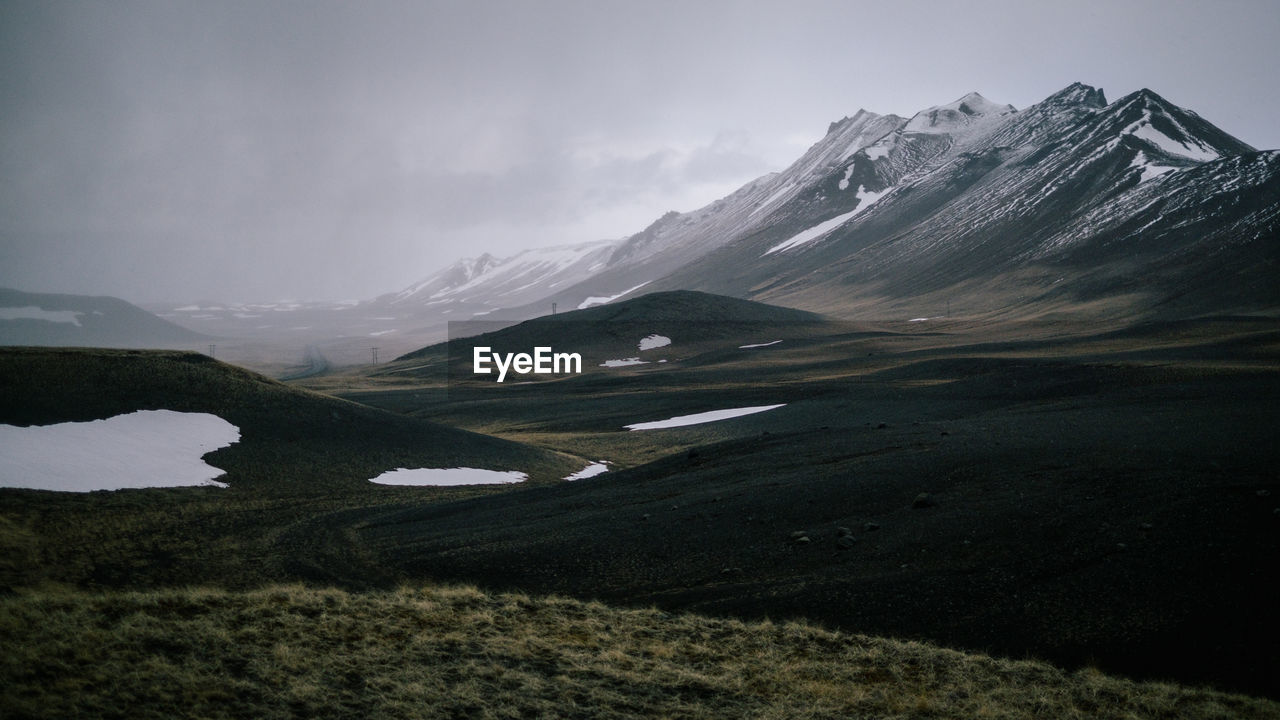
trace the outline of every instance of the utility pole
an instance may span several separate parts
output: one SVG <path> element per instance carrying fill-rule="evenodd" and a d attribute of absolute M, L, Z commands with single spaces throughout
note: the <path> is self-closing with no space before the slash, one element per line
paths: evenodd
<path fill-rule="evenodd" d="M 553 301 L 552 306 L 552 314 L 555 315 L 557 310 L 557 303 Z"/>
<path fill-rule="evenodd" d="M 378 361 L 378 355 L 377 355 L 379 348 L 377 347 L 371 347 L 372 359 L 372 363 L 377 365 Z"/>
<path fill-rule="evenodd" d="M 215 357 L 215 352 L 216 344 L 208 344 L 208 354 L 211 358 Z"/>

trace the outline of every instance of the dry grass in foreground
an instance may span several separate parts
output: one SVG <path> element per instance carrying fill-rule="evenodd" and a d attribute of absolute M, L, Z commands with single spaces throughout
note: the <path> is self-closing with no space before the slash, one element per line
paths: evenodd
<path fill-rule="evenodd" d="M 1002 661 L 912 643 L 833 633 L 801 624 L 748 623 L 641 610 L 621 610 L 560 598 L 486 594 L 472 588 L 410 588 L 374 594 L 280 585 L 247 593 L 200 589 L 141 593 L 23 592 L 0 600 L 0 714 L 5 717 L 250 718 L 301 717 L 403 718 L 638 717 L 725 718 L 1278 718 L 1280 703 L 1164 684 L 1130 682 L 1087 670 L 1068 674 L 1042 663 Z"/>

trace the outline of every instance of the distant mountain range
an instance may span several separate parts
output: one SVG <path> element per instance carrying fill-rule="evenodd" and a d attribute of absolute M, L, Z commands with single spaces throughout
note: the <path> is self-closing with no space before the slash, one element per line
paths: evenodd
<path fill-rule="evenodd" d="M 955 312 L 986 316 L 1033 316 L 1057 311 L 1114 316 L 1178 316 L 1280 307 L 1280 284 L 1274 282 L 1280 250 L 1280 151 L 1258 151 L 1146 88 L 1108 104 L 1102 90 L 1076 83 L 1021 111 L 973 93 L 906 118 L 863 110 L 831 124 L 825 137 L 786 170 L 756 179 L 730 195 L 689 213 L 668 213 L 626 240 L 530 251 L 511 257 L 464 260 L 404 291 L 375 301 L 385 307 L 448 309 L 515 319 L 545 314 L 552 305 L 572 309 L 655 290 L 695 289 L 847 316 L 907 317 Z"/>

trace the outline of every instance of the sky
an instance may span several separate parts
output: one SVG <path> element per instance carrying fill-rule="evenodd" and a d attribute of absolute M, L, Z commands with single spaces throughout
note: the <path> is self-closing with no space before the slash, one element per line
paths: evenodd
<path fill-rule="evenodd" d="M 381 0 L 179 0 L 91 2 L 5 0 L 0 3 L 0 285 L 29 291 L 113 295 L 134 302 L 360 300 L 399 290 L 460 258 L 632 235 L 669 210 L 691 211 L 768 172 L 783 169 L 823 136 L 829 123 L 862 109 L 905 116 L 976 90 L 992 101 L 1025 107 L 1076 81 L 1103 88 L 1110 101 L 1146 86 L 1259 149 L 1280 148 L 1280 98 L 1273 75 L 1280 66 L 1280 15 L 1274 0 L 956 1 L 861 1 Z"/>

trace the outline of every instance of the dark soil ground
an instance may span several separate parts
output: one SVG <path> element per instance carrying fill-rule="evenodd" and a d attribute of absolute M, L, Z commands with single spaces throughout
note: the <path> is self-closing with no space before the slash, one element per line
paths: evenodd
<path fill-rule="evenodd" d="M 977 328 L 958 323 L 827 329 L 768 348 L 738 351 L 736 342 L 770 342 L 768 337 L 742 338 L 684 356 L 673 342 L 669 362 L 522 386 L 453 385 L 446 401 L 426 376 L 393 388 L 348 376 L 348 398 L 627 467 L 594 478 L 441 504 L 385 506 L 321 516 L 296 532 L 325 535 L 294 568 L 311 580 L 360 586 L 363 573 L 346 559 L 358 551 L 382 578 L 446 580 L 733 616 L 809 619 L 830 627 L 1077 666 L 1087 664 L 1140 678 L 1167 678 L 1280 697 L 1280 584 L 1280 447 L 1274 439 L 1280 412 L 1280 325 L 1269 319 L 1224 318 L 1105 331 L 1049 326 Z M 630 433 L 622 425 L 705 410 L 778 403 L 785 408 L 722 423 Z M 380 383 L 397 372 L 381 368 Z"/>
<path fill-rule="evenodd" d="M 363 408 L 166 357 L 94 360 L 86 353 L 33 367 L 21 353 L 11 353 L 0 422 L 47 422 L 126 411 L 145 398 L 147 406 L 231 413 L 244 431 L 241 445 L 208 457 L 227 466 L 231 489 L 165 490 L 88 494 L 0 490 L 0 590 L 56 583 L 92 589 L 206 585 L 240 588 L 296 580 L 351 589 L 392 588 L 404 581 L 444 581 L 747 618 L 804 618 L 834 629 L 932 642 L 1016 658 L 1027 657 L 1280 698 L 1280 583 L 1280 442 L 1280 321 L 1269 318 L 1216 318 L 1122 328 L 1055 323 L 992 326 L 953 321 L 869 325 L 780 321 L 681 337 L 679 325 L 661 327 L 673 344 L 642 353 L 651 363 L 525 384 L 448 380 L 446 357 L 427 354 L 361 371 L 304 378 L 295 383 L 387 411 Z M 420 457 L 472 463 L 491 445 L 542 469 L 524 487 L 386 488 L 365 482 L 373 474 Z M 726 421 L 665 430 L 627 431 L 625 425 L 709 410 L 782 403 L 783 408 Z M 578 466 L 574 457 L 613 462 L 612 472 L 568 484 L 557 479 Z M 497 436 L 516 444 L 460 433 L 423 420 Z M 643 317 L 626 331 L 644 337 Z M 545 336 L 556 350 L 578 350 Z"/>

